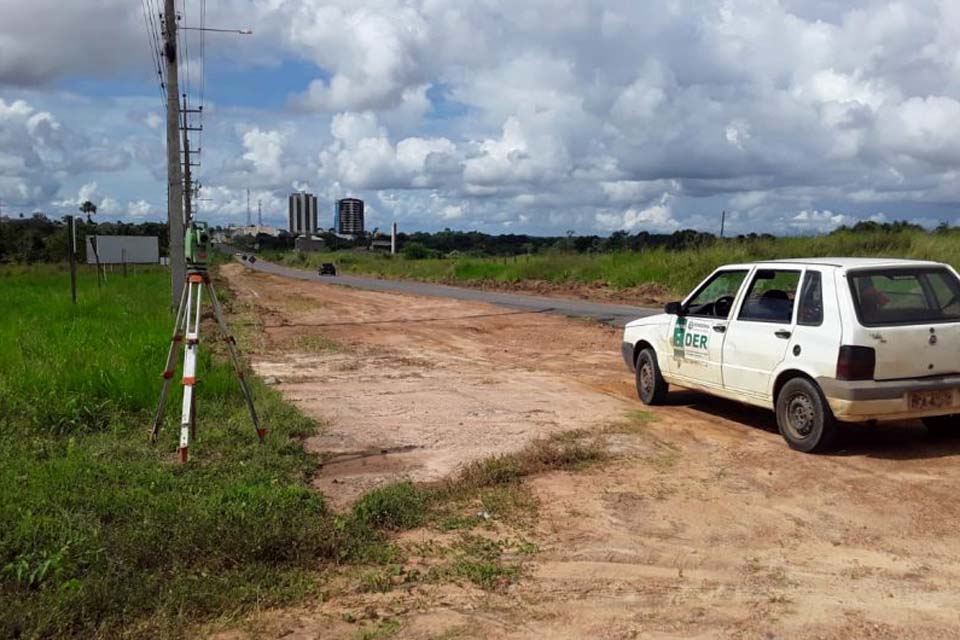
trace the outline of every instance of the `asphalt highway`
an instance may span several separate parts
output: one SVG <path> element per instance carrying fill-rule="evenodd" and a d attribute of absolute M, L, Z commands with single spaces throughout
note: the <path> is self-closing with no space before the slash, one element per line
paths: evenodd
<path fill-rule="evenodd" d="M 403 280 L 391 280 L 347 275 L 321 276 L 315 272 L 292 268 L 258 259 L 253 264 L 236 258 L 248 268 L 283 277 L 348 286 L 366 290 L 401 293 L 424 296 L 453 298 L 460 300 L 485 302 L 516 310 L 554 313 L 567 316 L 588 318 L 616 326 L 622 326 L 634 319 L 661 313 L 660 309 L 601 303 L 570 299 L 506 293 Z"/>

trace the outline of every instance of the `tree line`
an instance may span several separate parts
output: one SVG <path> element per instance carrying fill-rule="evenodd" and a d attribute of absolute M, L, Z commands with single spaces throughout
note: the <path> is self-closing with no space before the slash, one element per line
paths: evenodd
<path fill-rule="evenodd" d="M 640 251 L 659 248 L 674 251 L 702 248 L 717 241 L 717 236 L 711 233 L 686 229 L 667 234 L 642 231 L 632 234 L 625 231 L 616 231 L 608 236 L 578 235 L 571 231 L 561 236 L 536 236 L 524 234 L 491 235 L 477 231 L 456 231 L 448 228 L 438 232 L 398 233 L 398 243 L 405 257 L 416 259 L 450 256 L 512 256 L 538 253 L 549 250 L 582 253 L 603 253 L 621 251 Z M 50 218 L 42 213 L 36 213 L 29 217 L 0 218 L 0 262 L 54 262 L 67 260 L 67 230 L 64 220 Z M 159 222 L 93 222 L 94 206 L 92 211 L 85 203 L 80 209 L 81 215 L 76 216 L 79 259 L 84 260 L 85 236 L 94 234 L 158 236 L 161 255 L 167 255 L 169 240 L 167 224 Z M 881 233 L 926 232 L 922 226 L 905 221 L 885 222 L 865 221 L 841 227 L 831 233 Z M 244 250 L 252 250 L 255 244 L 262 250 L 278 250 L 293 249 L 294 238 L 286 233 L 277 237 L 259 233 L 256 237 L 235 235 L 230 243 Z M 330 233 L 320 233 L 331 250 L 369 249 L 374 241 L 386 238 L 373 231 L 354 239 L 345 239 Z M 774 235 L 752 233 L 733 237 L 728 240 L 745 242 L 776 239 Z M 944 233 L 953 229 L 944 222 L 931 233 Z M 215 227 L 214 231 L 226 229 Z"/>
<path fill-rule="evenodd" d="M 0 263 L 60 262 L 68 259 L 68 240 L 67 225 L 63 219 L 52 219 L 40 212 L 28 217 L 0 218 Z M 89 217 L 85 219 L 79 215 L 75 217 L 78 258 L 85 261 L 85 238 L 89 235 L 111 235 L 158 236 L 161 255 L 166 255 L 169 244 L 168 225 L 158 222 L 129 223 L 125 222 L 95 222 Z"/>

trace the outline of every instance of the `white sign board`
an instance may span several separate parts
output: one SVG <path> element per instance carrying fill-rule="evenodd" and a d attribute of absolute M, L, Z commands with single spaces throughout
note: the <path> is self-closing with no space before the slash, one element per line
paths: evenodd
<path fill-rule="evenodd" d="M 86 264 L 96 264 L 98 254 L 100 264 L 155 264 L 159 263 L 159 239 L 155 236 L 110 236 L 99 235 L 86 237 Z M 94 249 L 94 243 L 96 243 L 96 253 Z"/>

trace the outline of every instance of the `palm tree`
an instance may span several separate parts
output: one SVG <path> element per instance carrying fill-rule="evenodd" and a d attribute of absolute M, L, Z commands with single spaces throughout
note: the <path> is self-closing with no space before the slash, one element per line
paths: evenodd
<path fill-rule="evenodd" d="M 87 222 L 92 224 L 92 218 L 91 216 L 96 214 L 97 208 L 95 204 L 88 200 L 82 203 L 79 210 L 87 216 Z"/>

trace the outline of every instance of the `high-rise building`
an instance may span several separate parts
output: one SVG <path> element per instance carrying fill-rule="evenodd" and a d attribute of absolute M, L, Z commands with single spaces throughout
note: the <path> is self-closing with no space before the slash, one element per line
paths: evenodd
<path fill-rule="evenodd" d="M 303 235 L 308 237 L 317 231 L 317 196 L 304 192 L 300 192 L 289 195 L 289 229 L 292 235 L 297 236 Z"/>
<path fill-rule="evenodd" d="M 337 234 L 355 236 L 363 234 L 364 230 L 364 201 L 354 198 L 345 198 L 337 201 L 336 205 L 335 220 L 335 229 Z"/>

